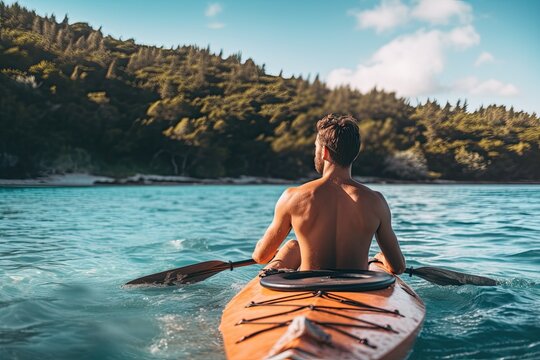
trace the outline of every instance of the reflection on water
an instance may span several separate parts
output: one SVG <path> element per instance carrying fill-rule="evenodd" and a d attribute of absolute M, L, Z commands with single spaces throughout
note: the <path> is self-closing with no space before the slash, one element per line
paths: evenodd
<path fill-rule="evenodd" d="M 168 186 L 158 187 L 54 188 L 0 188 L 0 358 L 32 359 L 36 358 L 129 359 L 151 358 L 162 359 L 224 359 L 218 328 L 220 315 L 225 304 L 256 272 L 256 267 L 247 267 L 218 275 L 198 284 L 174 289 L 121 289 L 122 283 L 139 276 L 200 261 L 215 259 L 236 260 L 248 258 L 255 243 L 271 220 L 274 204 L 284 188 L 280 186 Z M 485 186 L 373 185 L 385 195 L 393 211 L 393 222 L 409 264 L 414 266 L 433 265 L 497 278 L 503 285 L 496 287 L 439 287 L 415 278 L 405 277 L 425 301 L 428 309 L 425 325 L 412 354 L 411 359 L 486 358 L 531 359 L 540 357 L 539 297 L 540 293 L 540 186 Z"/>

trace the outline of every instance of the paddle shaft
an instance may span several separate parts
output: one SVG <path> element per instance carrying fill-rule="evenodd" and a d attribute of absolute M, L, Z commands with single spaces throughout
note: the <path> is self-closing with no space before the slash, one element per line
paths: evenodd
<path fill-rule="evenodd" d="M 201 281 L 209 277 L 219 273 L 223 271 L 230 270 L 232 271 L 234 268 L 252 265 L 257 263 L 252 259 L 248 259 L 240 261 L 233 262 L 231 261 L 227 262 L 223 262 L 223 264 L 212 268 L 206 269 L 188 274 L 186 278 L 189 283 L 193 283 Z M 200 280 L 194 280 L 198 277 L 200 277 Z"/>
<path fill-rule="evenodd" d="M 240 261 L 232 262 L 229 263 L 231 268 L 234 268 L 239 267 L 253 265 L 257 263 L 252 259 L 247 259 L 249 260 L 244 260 Z"/>

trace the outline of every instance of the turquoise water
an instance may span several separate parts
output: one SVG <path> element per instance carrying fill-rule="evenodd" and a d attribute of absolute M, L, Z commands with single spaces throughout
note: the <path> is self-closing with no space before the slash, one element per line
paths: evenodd
<path fill-rule="evenodd" d="M 218 327 L 223 306 L 258 270 L 253 266 L 226 272 L 200 283 L 181 288 L 124 290 L 121 285 L 132 278 L 196 262 L 215 259 L 238 260 L 249 258 L 254 245 L 271 220 L 274 205 L 284 186 L 154 186 L 148 187 L 52 188 L 0 188 L 0 359 L 224 359 Z M 377 185 L 372 187 L 384 193 L 393 211 L 393 223 L 410 266 L 433 265 L 493 277 L 503 282 L 497 287 L 443 287 L 430 284 L 420 279 L 405 277 L 427 304 L 427 318 L 412 354 L 411 359 L 540 359 L 540 186 Z"/>

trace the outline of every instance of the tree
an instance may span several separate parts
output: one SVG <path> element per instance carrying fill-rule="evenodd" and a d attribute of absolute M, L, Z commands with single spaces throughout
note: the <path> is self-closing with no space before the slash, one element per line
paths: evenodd
<path fill-rule="evenodd" d="M 42 26 L 42 22 L 40 17 L 35 17 L 33 21 L 32 30 L 34 32 L 40 34 L 43 32 Z"/>
<path fill-rule="evenodd" d="M 107 79 L 113 79 L 117 77 L 116 70 L 117 72 L 117 60 L 115 57 L 110 64 L 107 71 L 106 76 Z"/>
<path fill-rule="evenodd" d="M 67 28 L 69 24 L 69 19 L 67 14 L 65 14 L 65 15 L 61 23 L 61 24 L 63 28 Z"/>
<path fill-rule="evenodd" d="M 175 96 L 176 94 L 176 88 L 173 82 L 169 79 L 165 79 L 167 80 L 162 80 L 160 86 L 160 95 L 162 99 L 171 98 Z"/>
<path fill-rule="evenodd" d="M 55 43 L 56 45 L 59 49 L 64 49 L 65 39 L 64 29 L 60 29 L 57 34 Z"/>
<path fill-rule="evenodd" d="M 78 50 L 82 50 L 86 49 L 86 39 L 84 36 L 80 36 L 77 40 L 74 45 L 74 48 Z"/>

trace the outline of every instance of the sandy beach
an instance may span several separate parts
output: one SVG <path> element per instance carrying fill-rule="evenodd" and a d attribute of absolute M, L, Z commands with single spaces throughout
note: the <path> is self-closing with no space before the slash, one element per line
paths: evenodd
<path fill-rule="evenodd" d="M 115 178 L 85 173 L 71 173 L 69 174 L 57 174 L 53 175 L 27 179 L 0 179 L 0 187 L 76 187 L 97 186 L 138 185 L 266 185 L 276 185 L 299 184 L 315 179 L 315 175 L 308 177 L 293 180 L 267 177 L 243 176 L 234 178 L 230 177 L 212 178 L 198 178 L 183 176 L 171 176 L 151 174 L 137 174 L 123 178 Z M 437 179 L 438 180 L 407 180 L 372 177 L 354 177 L 354 179 L 362 183 L 369 184 L 451 184 L 539 184 L 539 182 L 531 181 L 490 182 L 486 181 L 464 181 Z"/>

